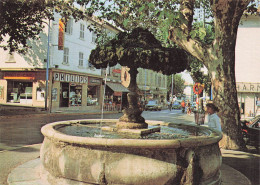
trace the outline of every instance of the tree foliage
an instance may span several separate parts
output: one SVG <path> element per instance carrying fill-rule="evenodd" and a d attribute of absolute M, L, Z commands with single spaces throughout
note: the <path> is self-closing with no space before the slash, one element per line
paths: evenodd
<path fill-rule="evenodd" d="M 185 80 L 182 78 L 181 74 L 176 74 L 174 75 L 173 76 L 173 95 L 181 94 L 182 95 L 184 91 L 185 85 L 184 87 Z M 171 94 L 172 84 L 172 76 L 168 76 L 167 81 L 167 88 L 168 94 Z"/>
<path fill-rule="evenodd" d="M 85 16 L 82 11 L 78 9 L 73 6 L 73 1 L 59 1 L 51 0 L 47 1 L 43 0 L 1 0 L 0 3 L 0 47 L 5 50 L 9 50 L 10 54 L 15 51 L 22 53 L 25 53 L 29 47 L 27 43 L 28 39 L 39 39 L 39 34 L 43 29 L 44 27 L 48 25 L 48 20 L 52 20 L 54 12 L 58 12 L 65 18 L 72 16 L 77 20 L 84 18 Z"/>

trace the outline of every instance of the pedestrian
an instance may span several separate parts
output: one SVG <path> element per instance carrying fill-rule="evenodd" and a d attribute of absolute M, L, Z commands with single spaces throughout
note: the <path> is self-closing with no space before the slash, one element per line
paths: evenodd
<path fill-rule="evenodd" d="M 208 114 L 208 127 L 212 128 L 213 129 L 217 130 L 221 132 L 222 131 L 221 126 L 220 119 L 218 115 L 216 114 L 219 110 L 218 107 L 216 107 L 213 103 L 210 103 L 206 104 L 206 106 L 207 110 L 206 110 Z"/>
<path fill-rule="evenodd" d="M 185 111 L 185 107 L 186 105 L 184 100 L 182 100 L 181 105 L 182 109 L 182 113 L 186 112 Z"/>
<path fill-rule="evenodd" d="M 190 115 L 191 113 L 191 105 L 188 99 L 187 104 L 187 114 Z"/>
<path fill-rule="evenodd" d="M 172 101 L 170 101 L 169 104 L 169 109 L 171 112 L 172 108 Z"/>

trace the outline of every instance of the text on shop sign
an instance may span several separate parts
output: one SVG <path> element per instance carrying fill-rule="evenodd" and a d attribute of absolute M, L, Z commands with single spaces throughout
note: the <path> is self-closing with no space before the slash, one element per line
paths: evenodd
<path fill-rule="evenodd" d="M 75 75 L 71 74 L 61 73 L 54 73 L 53 79 L 54 81 L 69 82 L 84 83 L 88 83 L 88 77 L 86 76 Z"/>
<path fill-rule="evenodd" d="M 239 92 L 260 92 L 260 83 L 239 83 L 239 81 L 236 85 L 238 93 Z"/>

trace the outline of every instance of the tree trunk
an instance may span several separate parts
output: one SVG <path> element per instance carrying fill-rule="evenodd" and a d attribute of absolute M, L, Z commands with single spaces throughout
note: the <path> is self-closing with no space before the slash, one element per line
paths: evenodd
<path fill-rule="evenodd" d="M 213 46 L 212 51 L 211 61 L 207 63 L 213 87 L 213 97 L 214 103 L 218 106 L 220 110 L 219 115 L 221 119 L 223 134 L 223 138 L 220 143 L 223 148 L 230 149 L 245 149 L 245 144 L 242 137 L 240 121 L 240 115 L 238 103 L 236 86 L 235 73 L 235 49 L 238 25 L 239 25 L 240 19 L 247 4 L 245 0 L 220 0 L 218 1 L 214 1 L 211 7 L 215 18 L 215 40 Z"/>
<path fill-rule="evenodd" d="M 220 111 L 218 114 L 221 119 L 223 135 L 223 139 L 219 142 L 221 147 L 227 149 L 245 149 L 245 144 L 242 138 L 240 120 L 240 111 L 239 113 L 237 94 L 236 88 L 234 64 L 235 56 L 234 52 L 227 52 L 231 50 L 225 50 L 225 46 L 220 46 L 216 48 L 216 51 L 220 50 L 223 52 L 217 52 L 217 60 L 212 62 L 209 66 L 209 71 L 213 87 L 213 101 Z M 230 62 L 224 62 L 228 60 Z"/>

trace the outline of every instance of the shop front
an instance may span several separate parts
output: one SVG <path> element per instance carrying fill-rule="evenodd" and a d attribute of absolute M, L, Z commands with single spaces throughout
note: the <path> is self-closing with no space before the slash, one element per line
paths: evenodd
<path fill-rule="evenodd" d="M 89 106 L 96 106 L 97 110 L 99 107 L 101 82 L 101 78 L 95 77 L 91 77 L 87 75 L 83 74 L 73 73 L 54 71 L 53 74 L 53 81 L 51 89 L 51 107 L 52 111 L 58 110 L 62 110 L 67 108 L 71 110 L 75 109 L 76 110 L 87 110 Z"/>
<path fill-rule="evenodd" d="M 51 94 L 51 101 L 52 109 L 55 109 L 59 107 L 80 107 L 84 105 L 82 98 L 84 95 L 84 89 L 87 89 L 88 77 L 83 75 L 61 72 L 53 72 L 53 80 Z"/>
<path fill-rule="evenodd" d="M 150 87 L 148 86 L 138 86 L 139 90 L 138 95 L 139 93 L 139 98 L 141 102 L 148 102 L 146 101 L 152 98 L 152 95 L 150 91 Z"/>
<path fill-rule="evenodd" d="M 127 96 L 127 92 L 128 94 L 129 90 L 121 84 L 119 83 L 107 82 L 106 85 L 107 85 L 105 93 L 105 97 L 104 101 L 105 105 L 105 110 L 116 110 L 121 111 L 122 109 L 127 107 L 128 105 Z"/>
<path fill-rule="evenodd" d="M 0 83 L 0 91 L 1 96 L 0 97 L 0 102 L 2 103 L 17 104 L 32 106 L 44 106 L 45 88 L 44 80 L 45 78 L 45 71 L 4 71 L 6 72 L 2 72 Z"/>
<path fill-rule="evenodd" d="M 102 79 L 100 78 L 93 77 L 89 77 L 88 80 L 87 98 L 87 106 L 98 106 L 100 105 L 101 89 L 101 85 Z"/>
<path fill-rule="evenodd" d="M 241 117 L 252 117 L 260 113 L 260 83 L 247 83 L 239 82 L 237 83 L 236 83 L 238 95 L 238 100 L 240 108 Z"/>

